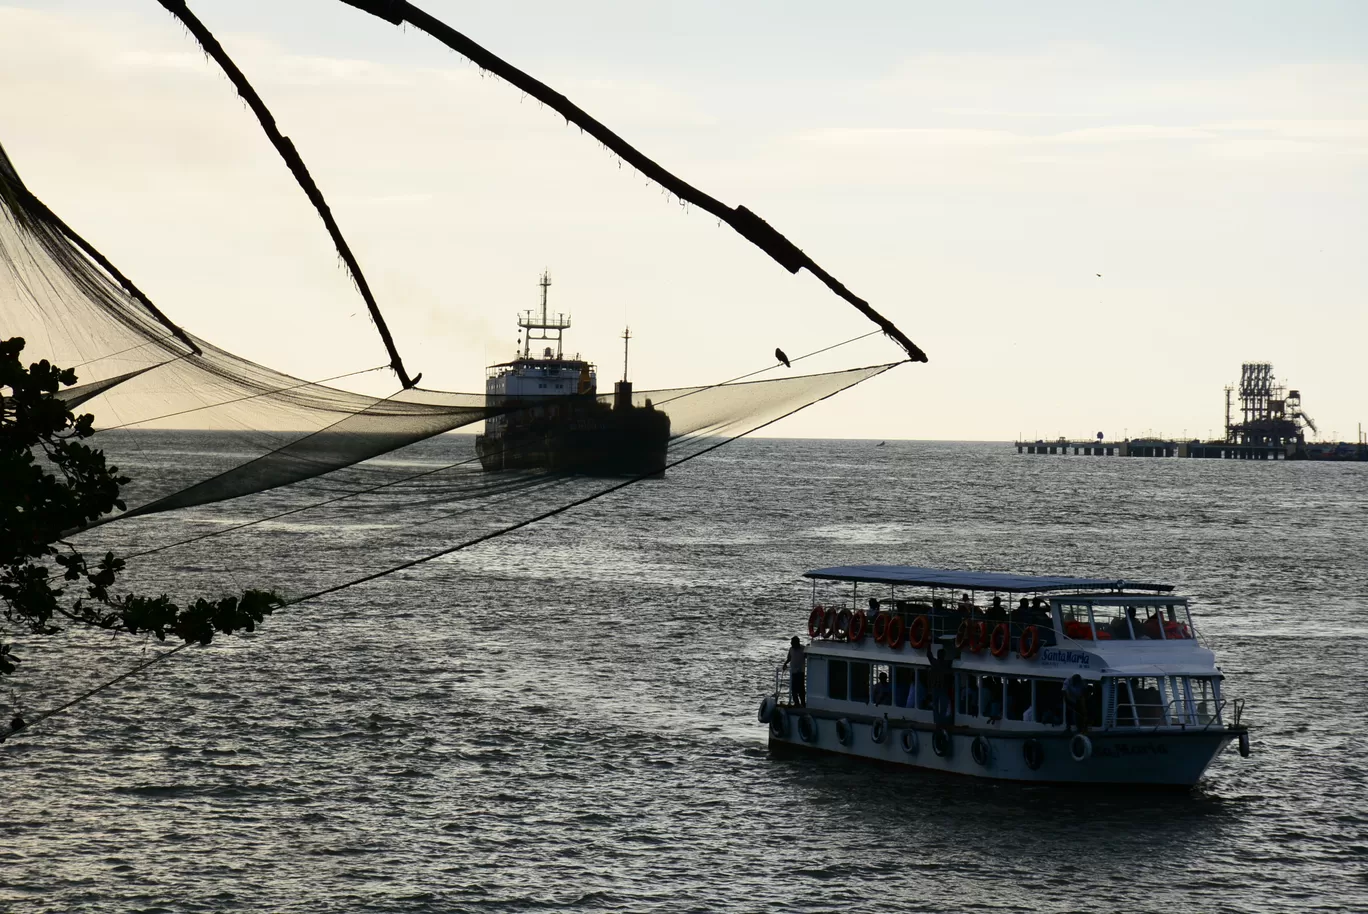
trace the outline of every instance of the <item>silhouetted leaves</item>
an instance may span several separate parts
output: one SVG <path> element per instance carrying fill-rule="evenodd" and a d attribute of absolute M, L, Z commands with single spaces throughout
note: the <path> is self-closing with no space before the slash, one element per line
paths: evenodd
<path fill-rule="evenodd" d="M 216 600 L 200 598 L 182 609 L 164 594 L 156 597 L 111 593 L 126 563 L 110 551 L 92 565 L 80 551 L 62 538 L 113 511 L 124 509 L 119 490 L 130 481 L 105 461 L 104 453 L 81 442 L 93 434 L 93 415 L 75 416 L 58 395 L 61 387 L 76 384 L 75 371 L 55 367 L 45 360 L 23 367 L 19 357 L 26 342 L 20 337 L 0 341 L 0 511 L 0 619 L 33 634 L 50 635 L 60 630 L 54 619 L 115 631 L 150 634 L 163 641 L 169 635 L 187 642 L 210 643 L 216 633 L 251 631 L 283 601 L 272 591 L 253 590 Z M 9 645 L 0 640 L 0 676 L 14 673 L 17 661 Z M 85 595 L 67 603 L 63 584 L 84 582 Z"/>

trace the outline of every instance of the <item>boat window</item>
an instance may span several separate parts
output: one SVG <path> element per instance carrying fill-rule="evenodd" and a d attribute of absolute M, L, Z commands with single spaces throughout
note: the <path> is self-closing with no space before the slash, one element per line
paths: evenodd
<path fill-rule="evenodd" d="M 849 700 L 854 702 L 869 703 L 871 687 L 871 663 L 853 661 L 849 663 L 850 669 L 850 687 Z"/>
<path fill-rule="evenodd" d="M 1121 727 L 1132 726 L 1150 727 L 1163 725 L 1165 721 L 1165 700 L 1157 679 L 1153 677 L 1136 677 L 1116 680 L 1116 725 Z"/>
<path fill-rule="evenodd" d="M 915 667 L 900 665 L 893 667 L 893 698 L 895 706 L 917 708 L 916 677 L 917 671 Z"/>
<path fill-rule="evenodd" d="M 963 716 L 978 716 L 979 702 L 979 675 L 967 673 L 956 673 L 957 714 Z"/>
<path fill-rule="evenodd" d="M 1032 679 L 1022 677 L 1020 678 L 1009 678 L 1005 680 L 1006 704 L 1006 719 L 1013 720 L 1023 720 L 1026 710 L 1032 706 L 1033 698 Z"/>
<path fill-rule="evenodd" d="M 1139 634 L 1140 620 L 1145 618 L 1143 614 L 1137 615 L 1137 609 L 1133 606 L 1095 605 L 1093 609 L 1097 630 L 1097 637 L 1101 640 L 1130 640 Z"/>
<path fill-rule="evenodd" d="M 1199 722 L 1199 710 L 1197 698 L 1200 688 L 1197 684 L 1200 680 L 1177 676 L 1169 676 L 1161 682 L 1166 691 L 1169 724 L 1195 724 Z"/>
<path fill-rule="evenodd" d="M 891 670 L 889 666 L 884 664 L 875 664 L 873 668 L 873 675 L 872 702 L 876 705 L 888 705 L 892 703 L 893 695 L 893 684 L 891 680 Z"/>
<path fill-rule="evenodd" d="M 1093 631 L 1090 623 L 1089 608 L 1088 604 L 1061 604 L 1060 608 L 1062 615 L 1065 636 L 1075 640 L 1093 640 Z"/>
<path fill-rule="evenodd" d="M 1219 710 L 1215 684 L 1211 677 L 1191 677 L 1190 686 L 1196 721 L 1199 725 L 1205 725 L 1215 720 L 1219 721 Z"/>
<path fill-rule="evenodd" d="M 1059 680 L 1041 679 L 1035 681 L 1035 701 L 1033 707 L 1033 717 L 1036 722 L 1051 725 L 1062 725 L 1064 721 L 1064 705 L 1062 684 Z"/>
<path fill-rule="evenodd" d="M 982 676 L 980 680 L 980 687 L 979 706 L 982 710 L 984 716 L 990 721 L 1000 720 L 1003 716 L 1004 700 L 1004 682 L 1002 678 L 993 676 Z"/>
<path fill-rule="evenodd" d="M 826 662 L 828 674 L 828 697 L 832 699 L 845 700 L 848 694 L 848 665 L 846 661 L 828 658 Z"/>

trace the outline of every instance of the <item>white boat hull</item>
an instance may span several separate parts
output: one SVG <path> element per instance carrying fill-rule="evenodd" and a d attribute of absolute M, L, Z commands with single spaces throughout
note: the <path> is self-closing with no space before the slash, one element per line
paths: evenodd
<path fill-rule="evenodd" d="M 769 744 L 774 751 L 792 750 L 850 756 L 891 764 L 996 780 L 1064 784 L 1125 785 L 1189 788 L 1199 780 L 1209 764 L 1239 735 L 1223 728 L 1132 732 L 1089 732 L 1090 757 L 1075 761 L 1069 744 L 1075 734 L 1058 730 L 1046 733 L 958 727 L 947 730 L 949 749 L 942 757 L 933 750 L 935 728 L 894 720 L 882 744 L 873 739 L 874 720 L 850 720 L 849 740 L 843 744 L 838 737 L 836 715 L 812 713 L 815 734 L 811 740 L 803 740 L 798 723 L 803 710 L 786 708 L 775 712 L 785 715 L 784 736 L 770 729 Z M 1028 739 L 1037 740 L 1040 748 L 1039 767 L 1033 770 L 1027 763 L 1024 745 Z M 976 761 L 973 743 L 981 736 L 986 742 L 986 764 Z M 907 751 L 901 734 L 911 728 L 916 735 L 916 752 Z"/>

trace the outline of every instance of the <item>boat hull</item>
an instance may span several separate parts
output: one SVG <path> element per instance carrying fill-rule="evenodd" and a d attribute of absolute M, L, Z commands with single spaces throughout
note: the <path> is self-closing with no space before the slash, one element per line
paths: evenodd
<path fill-rule="evenodd" d="M 1229 729 L 1088 733 L 1092 753 L 1087 758 L 1076 761 L 1071 753 L 1072 732 L 1039 733 L 958 727 L 945 730 L 949 749 L 941 756 L 933 748 L 935 728 L 894 721 L 881 744 L 873 739 L 874 721 L 849 721 L 849 741 L 839 741 L 836 717 L 812 714 L 813 739 L 803 740 L 799 726 L 800 708 L 775 711 L 786 716 L 782 736 L 770 728 L 769 743 L 772 752 L 822 753 L 860 758 L 887 764 L 996 780 L 1057 784 L 1149 786 L 1159 788 L 1187 789 L 1196 784 L 1212 761 L 1239 735 Z M 1025 743 L 1034 739 L 1040 748 L 1039 765 L 1035 770 L 1027 763 Z M 916 751 L 910 752 L 904 747 L 903 732 L 910 729 L 916 734 Z M 982 736 L 987 751 L 975 755 L 974 742 Z"/>
<path fill-rule="evenodd" d="M 591 400 L 587 404 L 573 406 L 559 405 L 547 414 L 533 413 L 526 417 L 515 414 L 509 424 L 498 433 L 477 436 L 476 446 L 483 470 L 491 472 L 509 470 L 540 469 L 583 475 L 612 476 L 663 475 L 666 466 L 670 427 L 668 416 L 661 411 L 646 407 L 610 408 Z"/>

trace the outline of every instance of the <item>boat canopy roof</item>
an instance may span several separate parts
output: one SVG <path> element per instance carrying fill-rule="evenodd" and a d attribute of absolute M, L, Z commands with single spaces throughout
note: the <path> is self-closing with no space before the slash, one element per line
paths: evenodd
<path fill-rule="evenodd" d="M 1038 592 L 1077 589 L 1139 590 L 1165 592 L 1173 590 L 1173 585 L 1134 582 L 1120 579 L 1080 578 L 1057 576 L 1039 576 L 994 572 L 982 572 L 893 565 L 856 565 L 815 569 L 803 573 L 806 578 L 916 586 L 943 587 L 967 590 L 1013 592 Z"/>

